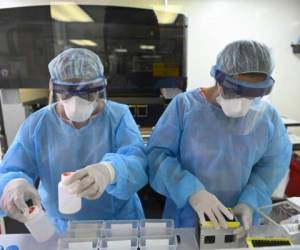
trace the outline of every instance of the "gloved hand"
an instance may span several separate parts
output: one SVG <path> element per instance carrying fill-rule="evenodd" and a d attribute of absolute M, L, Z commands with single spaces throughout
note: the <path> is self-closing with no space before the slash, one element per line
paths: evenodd
<path fill-rule="evenodd" d="M 227 224 L 224 215 L 230 219 L 233 219 L 233 216 L 227 208 L 218 200 L 216 196 L 212 194 L 205 190 L 202 190 L 190 196 L 189 201 L 192 207 L 196 212 L 197 213 L 201 223 L 205 222 L 205 215 L 204 217 L 205 213 L 207 216 L 213 224 L 216 229 L 220 229 L 220 225 L 223 228 L 227 228 Z"/>
<path fill-rule="evenodd" d="M 253 210 L 249 206 L 245 204 L 239 203 L 234 207 L 233 212 L 236 216 L 240 217 L 243 225 L 243 228 L 237 229 L 235 232 L 236 236 L 237 234 L 237 239 L 239 239 L 243 237 L 247 234 L 250 229 L 252 225 L 253 215 Z"/>
<path fill-rule="evenodd" d="M 6 212 L 8 216 L 23 223 L 26 221 L 26 217 L 29 213 L 28 207 L 26 201 L 31 199 L 34 206 L 35 205 L 41 207 L 39 194 L 33 185 L 29 183 L 26 179 L 21 178 L 17 178 L 12 180 L 6 184 L 1 198 L 0 203 L 2 210 Z"/>
<path fill-rule="evenodd" d="M 114 181 L 115 177 L 115 172 L 113 167 L 110 163 L 104 162 L 94 164 L 90 165 L 82 169 L 78 170 L 69 178 L 68 178 L 62 182 L 66 185 L 71 185 L 78 181 L 80 183 L 73 185 L 71 192 L 79 196 L 90 200 L 94 200 L 100 197 L 106 189 L 108 185 L 109 185 Z"/>

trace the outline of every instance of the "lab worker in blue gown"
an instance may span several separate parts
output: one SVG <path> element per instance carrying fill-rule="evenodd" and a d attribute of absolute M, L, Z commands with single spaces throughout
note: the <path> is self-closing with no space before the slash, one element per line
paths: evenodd
<path fill-rule="evenodd" d="M 0 196 L 1 216 L 7 215 L 22 222 L 26 221 L 27 200 L 32 200 L 33 204 L 43 207 L 59 232 L 65 231 L 67 220 L 131 219 L 143 219 L 144 215 L 140 201 L 136 192 L 146 184 L 148 179 L 145 171 L 147 164 L 144 145 L 137 126 L 127 106 L 106 100 L 106 80 L 103 74 L 103 66 L 98 56 L 90 50 L 77 48 L 72 48 L 64 51 L 56 57 L 49 63 L 50 81 L 50 90 L 56 101 L 32 114 L 26 119 L 20 128 L 12 144 L 5 155 L 0 167 Z M 63 172 L 76 172 L 65 181 L 64 185 L 72 185 L 74 193 L 82 197 L 82 207 L 80 211 L 74 214 L 61 214 L 58 209 L 58 186 Z M 37 177 L 41 178 L 37 192 L 33 185 Z"/>
<path fill-rule="evenodd" d="M 271 75 L 274 67 L 273 59 L 269 48 L 260 42 L 249 40 L 240 40 L 228 44 L 218 55 L 216 63 L 211 70 L 211 76 L 217 81 L 213 87 L 202 89 L 196 89 L 177 95 L 168 106 L 156 125 L 147 147 L 150 183 L 152 188 L 166 197 L 164 218 L 173 218 L 177 227 L 193 227 L 197 221 L 196 214 L 202 223 L 208 217 L 213 223 L 216 228 L 226 228 L 225 217 L 232 218 L 233 214 L 225 208 L 233 208 L 233 213 L 241 219 L 244 229 L 248 230 L 259 218 L 254 210 L 258 207 L 271 204 L 271 195 L 288 170 L 292 148 L 286 130 L 278 113 L 273 106 L 263 100 L 262 97 L 270 93 L 274 84 L 274 80 Z"/>

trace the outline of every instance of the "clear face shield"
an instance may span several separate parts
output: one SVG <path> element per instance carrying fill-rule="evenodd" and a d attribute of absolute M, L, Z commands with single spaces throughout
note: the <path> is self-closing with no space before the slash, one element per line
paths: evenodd
<path fill-rule="evenodd" d="M 271 91 L 275 82 L 273 78 L 267 75 L 265 80 L 259 82 L 251 83 L 235 79 L 234 79 L 216 68 L 214 65 L 211 71 L 211 76 L 213 76 L 222 88 L 222 96 L 226 99 L 247 98 L 251 99 L 264 96 L 270 94 Z"/>
<path fill-rule="evenodd" d="M 51 80 L 49 104 L 56 103 L 62 104 L 66 115 L 69 120 L 77 122 L 82 122 L 87 120 L 93 113 L 96 109 L 100 111 L 105 105 L 107 100 L 106 95 L 106 89 L 107 83 L 105 78 L 98 78 L 91 81 L 79 82 L 73 81 L 65 81 Z"/>
<path fill-rule="evenodd" d="M 234 128 L 235 124 L 242 124 L 240 127 L 240 133 L 243 134 L 249 133 L 253 128 L 258 120 L 262 117 L 267 107 L 267 103 L 261 100 L 261 97 L 268 95 L 271 91 L 273 87 L 275 81 L 271 76 L 267 76 L 263 81 L 255 82 L 248 82 L 235 79 L 218 70 L 216 66 L 214 66 L 211 71 L 211 75 L 216 79 L 218 85 L 219 95 L 216 99 L 216 101 L 221 107 L 223 111 L 228 118 L 235 118 L 228 121 Z"/>

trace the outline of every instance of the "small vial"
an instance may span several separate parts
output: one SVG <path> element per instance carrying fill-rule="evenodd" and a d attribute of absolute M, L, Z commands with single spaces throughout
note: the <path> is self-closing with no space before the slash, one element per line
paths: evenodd
<path fill-rule="evenodd" d="M 31 206 L 28 213 L 27 218 L 25 225 L 28 229 L 34 238 L 39 242 L 43 242 L 48 240 L 53 236 L 55 232 L 54 227 L 44 212 L 43 209 L 37 206 Z"/>
<path fill-rule="evenodd" d="M 66 172 L 61 175 L 61 180 L 58 185 L 58 191 L 59 207 L 59 211 L 64 214 L 72 214 L 77 212 L 80 211 L 82 204 L 81 198 L 76 195 L 77 194 L 72 194 L 71 191 L 75 186 L 79 184 L 79 181 L 77 181 L 73 184 L 69 185 L 64 185 L 64 180 L 65 180 L 70 177 L 73 173 L 71 172 Z"/>

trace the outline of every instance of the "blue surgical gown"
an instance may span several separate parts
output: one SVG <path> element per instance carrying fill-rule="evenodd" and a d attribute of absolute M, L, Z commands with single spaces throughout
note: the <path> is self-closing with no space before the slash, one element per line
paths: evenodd
<path fill-rule="evenodd" d="M 195 226 L 196 216 L 188 201 L 189 196 L 203 189 L 213 193 L 226 207 L 233 207 L 238 203 L 245 203 L 254 209 L 271 203 L 271 195 L 288 169 L 292 148 L 285 128 L 276 110 L 269 104 L 261 100 L 256 100 L 247 115 L 242 118 L 228 118 L 217 104 L 208 102 L 198 89 L 175 96 L 156 125 L 147 147 L 150 183 L 154 190 L 167 197 L 164 212 L 164 218 L 174 218 L 176 227 L 190 227 Z M 255 213 L 253 220 L 257 221 L 258 217 Z"/>
<path fill-rule="evenodd" d="M 85 127 L 77 129 L 63 121 L 57 114 L 54 104 L 46 107 L 30 115 L 21 126 L 12 144 L 6 154 L 0 166 L 0 197 L 6 184 L 14 178 L 25 178 L 32 184 L 36 178 L 40 176 L 40 184 L 38 189 L 43 207 L 55 224 L 58 231 L 64 232 L 67 220 L 90 220 L 113 219 L 139 219 L 144 218 L 142 206 L 136 192 L 146 184 L 148 179 L 145 171 L 147 164 L 144 145 L 137 126 L 127 106 L 113 102 L 108 101 L 104 109 L 89 121 Z M 79 212 L 69 215 L 61 214 L 58 209 L 58 185 L 62 172 L 75 171 L 90 164 L 97 163 L 103 161 L 111 162 L 115 170 L 116 176 L 115 182 L 108 187 L 103 195 L 97 200 L 82 199 L 82 208 Z"/>

